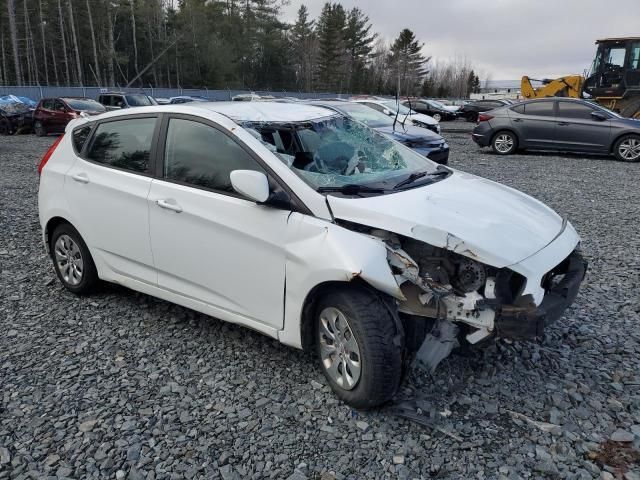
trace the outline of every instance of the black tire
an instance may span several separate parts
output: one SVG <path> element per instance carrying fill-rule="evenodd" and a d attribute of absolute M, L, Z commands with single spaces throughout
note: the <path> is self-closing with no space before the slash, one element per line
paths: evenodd
<path fill-rule="evenodd" d="M 616 141 L 613 148 L 613 152 L 615 156 L 619 161 L 630 162 L 636 162 L 640 161 L 640 135 L 630 134 L 621 137 Z"/>
<path fill-rule="evenodd" d="M 96 267 L 91 255 L 83 239 L 76 229 L 68 223 L 64 223 L 55 228 L 50 238 L 50 254 L 57 276 L 65 288 L 75 294 L 80 295 L 85 295 L 93 292 L 99 283 L 99 280 Z M 58 240 L 65 236 L 71 240 L 77 248 L 78 255 L 82 263 L 80 268 L 76 266 L 75 272 L 81 271 L 81 275 L 77 284 L 73 281 L 78 279 L 77 274 L 62 271 L 61 268 L 57 251 L 62 252 L 63 247 L 58 244 Z M 78 257 L 74 255 L 74 260 L 77 262 Z"/>
<path fill-rule="evenodd" d="M 640 98 L 628 102 L 628 104 L 621 109 L 620 114 L 624 117 L 631 118 L 640 119 Z"/>
<path fill-rule="evenodd" d="M 402 366 L 403 346 L 394 341 L 397 336 L 396 323 L 384 301 L 379 295 L 363 288 L 348 286 L 329 292 L 319 300 L 314 317 L 314 327 L 317 358 L 322 371 L 336 395 L 352 407 L 359 409 L 369 409 L 377 407 L 391 400 L 397 391 L 402 377 Z M 360 371 L 359 378 L 351 389 L 344 388 L 337 383 L 325 367 L 321 352 L 322 344 L 328 339 L 321 331 L 323 321 L 321 317 L 328 309 L 336 309 L 344 315 L 358 347 Z"/>
<path fill-rule="evenodd" d="M 479 114 L 476 112 L 469 112 L 465 114 L 466 121 L 469 122 L 477 122 Z"/>
<path fill-rule="evenodd" d="M 34 131 L 37 137 L 43 137 L 47 135 L 47 132 L 42 123 L 38 121 L 39 122 L 35 122 L 34 127 Z"/>
<path fill-rule="evenodd" d="M 12 129 L 11 124 L 8 119 L 4 118 L 0 118 L 0 135 L 11 135 L 12 133 Z"/>
<path fill-rule="evenodd" d="M 497 132 L 493 137 L 491 141 L 491 145 L 492 149 L 496 154 L 501 155 L 508 155 L 512 154 L 516 152 L 518 148 L 518 139 L 516 135 L 512 132 L 507 130 L 503 130 Z"/>

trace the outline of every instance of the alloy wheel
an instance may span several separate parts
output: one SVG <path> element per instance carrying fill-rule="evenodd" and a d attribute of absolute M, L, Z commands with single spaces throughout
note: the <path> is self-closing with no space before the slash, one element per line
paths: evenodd
<path fill-rule="evenodd" d="M 514 144 L 514 139 L 510 135 L 506 134 L 501 134 L 494 140 L 495 149 L 500 153 L 507 153 L 513 148 Z"/>
<path fill-rule="evenodd" d="M 64 281 L 71 286 L 78 286 L 82 280 L 84 269 L 84 263 L 80 249 L 76 242 L 68 235 L 64 234 L 57 239 L 54 248 L 54 254 L 57 267 Z"/>
<path fill-rule="evenodd" d="M 618 151 L 620 155 L 624 160 L 631 161 L 635 161 L 640 159 L 640 140 L 636 138 L 627 138 L 620 143 L 618 147 Z"/>
<path fill-rule="evenodd" d="M 437 113 L 435 114 L 434 114 L 432 118 L 436 121 L 439 122 L 440 122 L 442 117 L 441 116 L 441 115 Z"/>
<path fill-rule="evenodd" d="M 319 338 L 321 361 L 329 377 L 340 387 L 346 390 L 352 390 L 357 384 L 361 374 L 361 359 L 360 348 L 346 317 L 338 308 L 328 307 L 320 312 L 319 331 Z"/>

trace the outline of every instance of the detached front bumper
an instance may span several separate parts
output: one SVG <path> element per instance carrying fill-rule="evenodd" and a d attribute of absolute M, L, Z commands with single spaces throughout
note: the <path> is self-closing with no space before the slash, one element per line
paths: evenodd
<path fill-rule="evenodd" d="M 528 306 L 508 305 L 503 306 L 496 312 L 495 325 L 495 332 L 498 337 L 514 339 L 529 339 L 541 337 L 546 327 L 561 317 L 564 312 L 573 302 L 577 296 L 582 281 L 586 273 L 587 263 L 577 249 L 563 263 L 562 269 L 553 271 L 548 274 L 560 279 L 551 285 L 539 306 L 532 305 Z M 553 283 L 553 277 L 547 280 Z"/>

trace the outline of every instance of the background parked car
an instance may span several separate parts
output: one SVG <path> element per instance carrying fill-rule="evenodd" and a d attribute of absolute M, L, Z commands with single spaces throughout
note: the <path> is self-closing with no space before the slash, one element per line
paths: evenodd
<path fill-rule="evenodd" d="M 513 104 L 513 101 L 506 99 L 493 99 L 491 100 L 476 100 L 465 105 L 459 110 L 459 115 L 463 117 L 470 122 L 477 122 L 479 113 L 489 111 Z"/>
<path fill-rule="evenodd" d="M 460 109 L 460 105 L 457 105 L 447 99 L 430 99 L 437 102 L 442 105 L 446 109 L 452 112 L 456 113 Z"/>
<path fill-rule="evenodd" d="M 204 97 L 200 96 L 175 96 L 177 97 L 172 97 L 169 99 L 169 103 L 172 104 L 179 104 L 195 102 L 209 102 L 210 100 Z"/>
<path fill-rule="evenodd" d="M 30 104 L 31 100 L 24 97 L 18 97 L 10 95 L 0 97 L 0 134 L 12 134 L 22 132 L 31 132 L 33 120 L 33 109 Z"/>
<path fill-rule="evenodd" d="M 355 102 L 363 104 L 388 116 L 394 117 L 398 114 L 398 118 L 404 121 L 404 117 L 407 117 L 408 123 L 417 127 L 426 128 L 438 134 L 441 130 L 439 122 L 427 115 L 422 114 L 410 109 L 402 104 L 398 104 L 395 100 L 383 99 L 377 99 L 356 99 Z"/>
<path fill-rule="evenodd" d="M 33 115 L 34 119 L 33 127 L 36 135 L 42 136 L 52 133 L 63 133 L 68 123 L 82 114 L 94 115 L 106 112 L 106 108 L 95 100 L 86 98 L 63 97 L 59 98 L 51 98 L 43 99 L 39 102 Z"/>
<path fill-rule="evenodd" d="M 402 104 L 418 112 L 429 116 L 433 118 L 437 121 L 445 121 L 454 120 L 457 118 L 457 114 L 451 111 L 438 102 L 433 100 L 418 99 L 416 100 L 406 100 L 402 102 Z"/>
<path fill-rule="evenodd" d="M 324 101 L 313 101 L 314 105 L 330 109 L 361 122 L 382 134 L 405 145 L 433 161 L 444 165 L 448 164 L 449 146 L 439 134 L 408 124 L 403 126 L 398 122 L 394 125 L 394 120 L 386 115 L 358 102 Z"/>
<path fill-rule="evenodd" d="M 105 106 L 108 111 L 135 107 L 157 105 L 158 103 L 151 97 L 143 93 L 133 93 L 110 92 L 99 95 L 98 102 Z"/>
<path fill-rule="evenodd" d="M 514 153 L 519 148 L 543 149 L 552 150 L 607 154 L 613 153 L 618 160 L 633 162 L 640 161 L 640 121 L 622 117 L 615 113 L 588 101 L 565 98 L 549 98 L 525 102 L 480 114 L 478 123 L 473 132 L 473 139 L 480 146 L 491 146 L 496 153 L 503 155 Z"/>

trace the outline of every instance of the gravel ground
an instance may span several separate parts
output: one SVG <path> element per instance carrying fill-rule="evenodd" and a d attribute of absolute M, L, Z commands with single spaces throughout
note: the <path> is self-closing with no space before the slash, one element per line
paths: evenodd
<path fill-rule="evenodd" d="M 37 214 L 37 163 L 53 139 L 32 136 L 0 137 L 0 399 L 0 478 L 272 478 L 284 479 L 399 478 L 501 478 L 639 479 L 638 450 L 640 439 L 640 229 L 640 190 L 636 184 L 640 165 L 619 164 L 607 158 L 549 154 L 523 154 L 505 158 L 477 148 L 469 139 L 467 123 L 443 124 L 451 147 L 451 166 L 508 184 L 535 196 L 570 218 L 580 233 L 591 268 L 575 306 L 550 329 L 544 343 L 496 343 L 458 353 L 445 360 L 433 376 L 413 371 L 403 386 L 400 405 L 417 413 L 418 422 L 398 417 L 398 406 L 365 413 L 353 411 L 334 397 L 310 355 L 285 347 L 269 338 L 162 301 L 113 286 L 89 298 L 78 298 L 63 290 L 42 247 Z"/>

